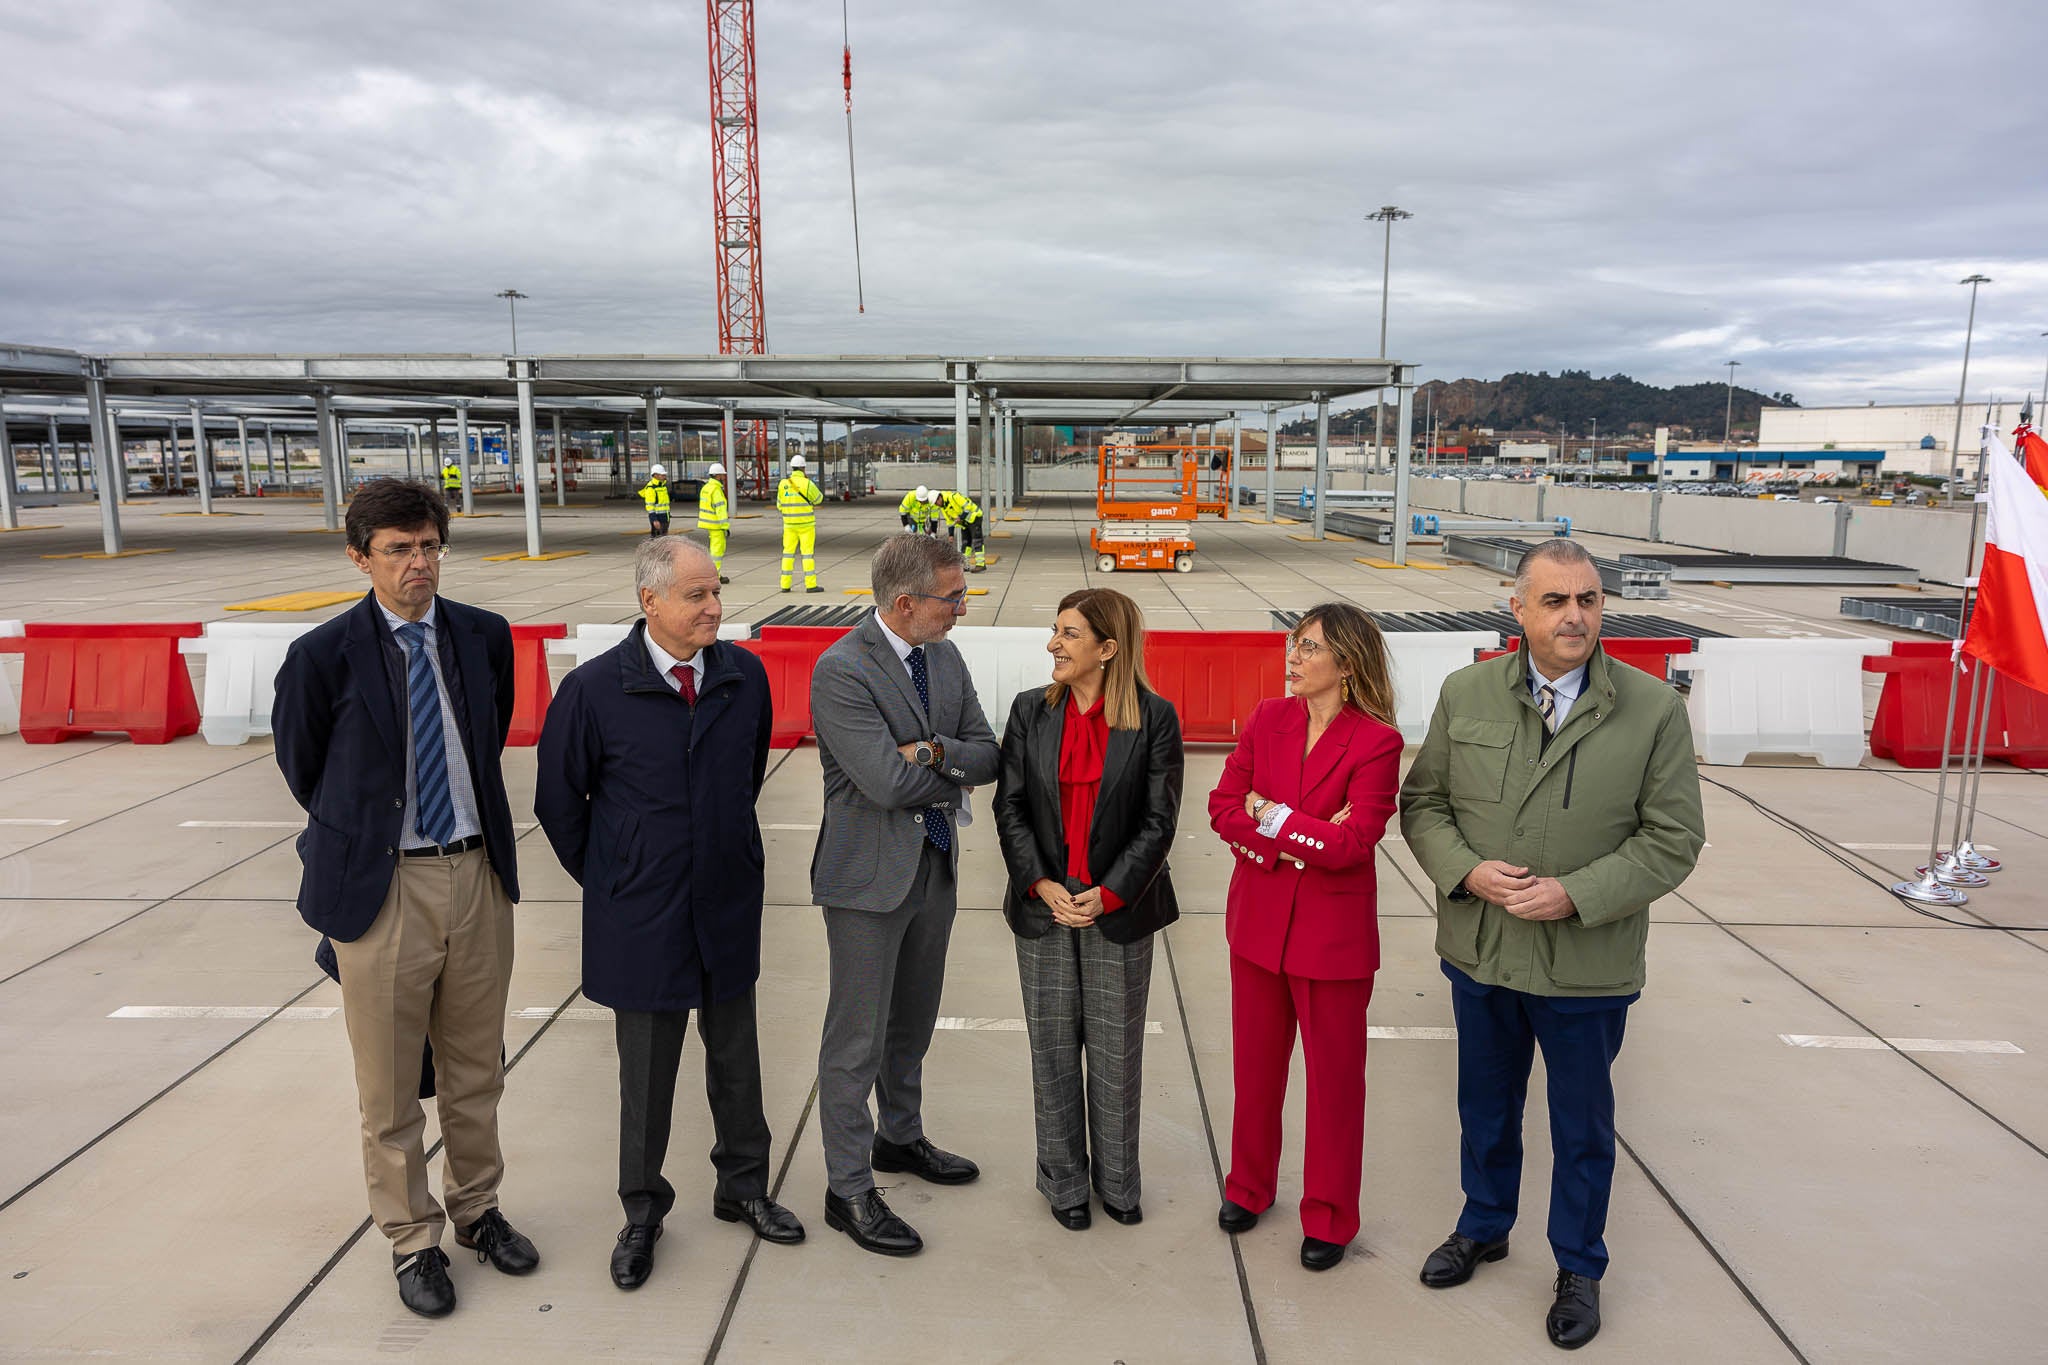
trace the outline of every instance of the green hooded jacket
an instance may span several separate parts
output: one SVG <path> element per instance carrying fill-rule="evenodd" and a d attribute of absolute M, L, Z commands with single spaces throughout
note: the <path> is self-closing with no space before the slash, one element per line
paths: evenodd
<path fill-rule="evenodd" d="M 1626 995 L 1643 988 L 1650 903 L 1680 886 L 1693 869 L 1705 840 L 1699 781 L 1685 707 L 1672 687 L 1595 649 L 1580 696 L 1548 745 L 1528 681 L 1527 642 L 1517 652 L 1462 669 L 1445 681 L 1424 742 L 1401 789 L 1401 829 L 1409 847 L 1437 891 L 1437 953 L 1477 981 L 1547 996 Z M 1463 880 L 1479 863 L 1494 858 L 1561 881 L 1577 911 L 1561 921 L 1526 922 L 1462 889 Z"/>

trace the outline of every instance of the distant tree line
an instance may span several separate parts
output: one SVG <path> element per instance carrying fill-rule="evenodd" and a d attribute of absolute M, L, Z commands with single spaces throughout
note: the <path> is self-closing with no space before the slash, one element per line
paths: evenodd
<path fill-rule="evenodd" d="M 1465 379 L 1429 382 L 1418 387 L 1414 401 L 1418 431 L 1426 408 L 1432 406 L 1445 429 L 1491 428 L 1499 432 L 1588 434 L 1596 422 L 1601 433 L 1651 435 L 1659 425 L 1672 428 L 1676 436 L 1719 437 L 1729 392 L 1725 383 L 1708 382 L 1664 388 L 1646 384 L 1620 373 L 1600 379 L 1583 370 L 1565 370 L 1553 375 L 1546 371 L 1509 373 L 1497 381 Z M 1766 394 L 1739 386 L 1733 389 L 1733 425 L 1736 432 L 1755 434 L 1763 406 L 1798 406 L 1790 392 Z M 1370 430 L 1374 407 L 1370 404 L 1331 414 L 1332 431 L 1348 437 L 1356 424 Z M 1313 417 L 1287 424 L 1282 430 L 1291 435 L 1313 435 Z M 1385 405 L 1389 422 L 1395 410 L 1391 399 Z"/>

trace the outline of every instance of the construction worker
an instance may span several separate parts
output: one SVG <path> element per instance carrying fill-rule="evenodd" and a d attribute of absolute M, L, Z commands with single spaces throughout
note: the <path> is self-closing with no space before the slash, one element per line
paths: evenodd
<path fill-rule="evenodd" d="M 781 516 L 783 529 L 780 586 L 782 592 L 792 592 L 794 557 L 801 547 L 806 593 L 822 592 L 817 582 L 815 563 L 816 528 L 816 508 L 823 500 L 822 490 L 805 474 L 805 461 L 800 454 L 789 459 L 789 473 L 778 483 L 777 509 Z"/>
<path fill-rule="evenodd" d="M 928 518 L 926 506 L 931 489 L 921 485 L 906 494 L 899 505 L 899 515 L 903 529 L 908 532 L 922 532 L 926 529 Z"/>
<path fill-rule="evenodd" d="M 442 467 L 441 476 L 444 499 L 452 508 L 457 504 L 462 486 L 462 471 L 460 465 L 451 459 Z"/>
<path fill-rule="evenodd" d="M 729 583 L 730 579 L 722 573 L 722 563 L 727 546 L 730 522 L 728 498 L 722 481 L 725 475 L 723 464 L 713 464 L 700 490 L 697 528 L 706 533 L 710 552 L 719 583 Z"/>
<path fill-rule="evenodd" d="M 936 495 L 937 509 L 947 526 L 959 533 L 961 552 L 970 560 L 970 572 L 979 573 L 986 570 L 985 528 L 983 511 L 977 502 L 958 492 L 946 491 Z"/>
<path fill-rule="evenodd" d="M 655 464 L 650 467 L 648 482 L 639 491 L 648 515 L 650 526 L 650 539 L 669 535 L 671 504 L 671 494 L 664 466 Z"/>

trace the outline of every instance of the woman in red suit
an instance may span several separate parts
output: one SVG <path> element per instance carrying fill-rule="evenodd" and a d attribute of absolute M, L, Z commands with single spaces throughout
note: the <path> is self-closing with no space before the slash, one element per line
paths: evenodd
<path fill-rule="evenodd" d="M 1236 853 L 1226 915 L 1232 988 L 1234 1102 L 1231 1165 L 1218 1224 L 1233 1233 L 1249 1230 L 1275 1199 L 1282 1134 L 1282 1110 L 1296 1027 L 1300 1027 L 1307 1076 L 1302 1265 L 1318 1272 L 1336 1265 L 1358 1230 L 1366 1077 L 1367 1011 L 1379 958 L 1374 851 L 1395 807 L 1402 739 L 1393 723 L 1394 705 L 1386 645 L 1371 617 L 1355 605 L 1336 603 L 1311 608 L 1288 639 L 1286 696 L 1256 706 L 1209 802 L 1211 824 Z"/>

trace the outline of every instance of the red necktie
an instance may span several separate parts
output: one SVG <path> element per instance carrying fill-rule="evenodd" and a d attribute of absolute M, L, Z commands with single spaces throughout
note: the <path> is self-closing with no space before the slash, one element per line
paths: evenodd
<path fill-rule="evenodd" d="M 680 663 L 673 666 L 669 671 L 679 684 L 681 697 L 693 707 L 697 699 L 697 690 L 694 670 L 689 665 Z"/>

